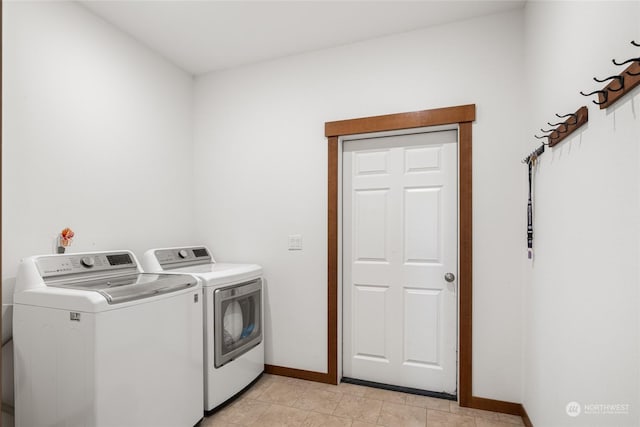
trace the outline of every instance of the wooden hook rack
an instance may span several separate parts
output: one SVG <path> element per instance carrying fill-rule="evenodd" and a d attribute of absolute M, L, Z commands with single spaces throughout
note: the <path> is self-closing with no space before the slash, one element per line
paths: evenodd
<path fill-rule="evenodd" d="M 612 81 L 600 92 L 598 92 L 598 103 L 601 110 L 607 108 L 617 101 L 627 93 L 628 93 L 637 86 L 640 85 L 640 61 L 631 63 L 619 76 L 623 80 L 616 80 Z M 623 84 L 619 85 L 621 81 Z"/>
<path fill-rule="evenodd" d="M 588 109 L 586 106 L 582 106 L 564 122 L 559 124 L 548 136 L 548 146 L 553 147 L 562 141 L 586 123 L 588 122 Z"/>
<path fill-rule="evenodd" d="M 588 108 L 585 106 L 581 106 L 576 112 L 563 115 L 556 114 L 556 117 L 561 118 L 569 117 L 568 119 L 560 123 L 546 123 L 550 126 L 556 126 L 550 130 L 540 129 L 540 130 L 547 134 L 542 136 L 534 135 L 536 139 L 542 140 L 546 138 L 548 142 L 542 144 L 553 147 L 562 141 L 586 123 L 588 122 Z"/>
<path fill-rule="evenodd" d="M 603 89 L 594 91 L 590 93 L 579 92 L 584 96 L 598 95 L 598 101 L 591 101 L 595 104 L 599 105 L 599 109 L 604 109 L 609 107 L 640 84 L 640 57 L 635 57 L 622 62 L 617 62 L 614 58 L 612 61 L 615 66 L 622 66 L 626 64 L 631 63 L 622 73 L 602 79 L 594 78 L 595 82 L 601 82 L 610 81 Z M 640 47 L 640 43 L 631 40 L 631 44 L 636 47 Z"/>

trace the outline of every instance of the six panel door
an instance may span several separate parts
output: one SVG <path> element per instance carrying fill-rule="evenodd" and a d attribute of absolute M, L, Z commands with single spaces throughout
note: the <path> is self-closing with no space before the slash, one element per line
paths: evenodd
<path fill-rule="evenodd" d="M 456 280 L 448 283 L 443 276 L 449 272 L 457 276 L 458 238 L 457 130 L 448 130 L 388 137 L 345 141 L 343 152 L 343 375 L 347 377 L 438 392 L 456 394 L 457 293 Z"/>

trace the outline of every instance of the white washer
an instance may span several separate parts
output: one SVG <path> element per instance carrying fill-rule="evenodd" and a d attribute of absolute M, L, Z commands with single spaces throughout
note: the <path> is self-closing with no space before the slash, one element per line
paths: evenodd
<path fill-rule="evenodd" d="M 36 256 L 23 259 L 18 270 L 14 299 L 13 331 L 15 375 L 15 416 L 17 427 L 46 426 L 146 426 L 191 427 L 202 419 L 202 380 L 203 364 L 202 341 L 202 292 L 200 283 L 187 275 L 142 274 L 134 255 L 128 251 Z"/>
<path fill-rule="evenodd" d="M 237 394 L 259 377 L 264 370 L 263 313 L 263 291 L 262 268 L 255 264 L 240 264 L 216 263 L 208 249 L 203 246 L 150 249 L 144 255 L 142 261 L 144 270 L 148 272 L 156 272 L 190 274 L 199 279 L 203 285 L 204 303 L 204 358 L 205 362 L 204 385 L 204 410 L 210 412 Z"/>

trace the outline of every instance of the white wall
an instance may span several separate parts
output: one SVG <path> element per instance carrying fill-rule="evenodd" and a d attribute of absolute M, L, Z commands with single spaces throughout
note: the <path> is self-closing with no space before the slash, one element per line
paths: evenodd
<path fill-rule="evenodd" d="M 526 151 L 535 148 L 532 135 L 557 113 L 573 112 L 581 105 L 589 105 L 589 123 L 579 132 L 542 156 L 535 180 L 535 261 L 526 268 L 528 279 L 524 295 L 526 311 L 524 380 L 523 403 L 535 426 L 640 426 L 640 330 L 639 326 L 640 276 L 638 268 L 640 235 L 640 87 L 606 110 L 601 110 L 578 92 L 600 89 L 604 84 L 594 82 L 591 77 L 603 78 L 623 71 L 611 63 L 612 57 L 621 60 L 640 56 L 640 49 L 628 44 L 633 38 L 640 43 L 640 1 L 628 2 L 529 2 L 526 7 L 526 34 L 528 105 Z M 567 416 L 566 405 L 570 402 L 586 404 L 631 404 L 628 415 L 589 415 L 584 413 L 574 418 Z"/>
<path fill-rule="evenodd" d="M 473 103 L 477 104 L 477 119 L 474 125 L 473 181 L 474 213 L 474 395 L 519 402 L 521 398 L 521 289 L 526 200 L 520 181 L 522 149 L 520 142 L 523 85 L 522 12 L 518 11 L 374 40 L 209 74 L 196 80 L 195 134 L 196 224 L 203 242 L 209 244 L 219 260 L 262 263 L 268 282 L 266 340 L 266 363 L 295 368 L 326 372 L 327 155 L 324 123 L 328 121 Z M 304 251 L 287 251 L 288 234 L 303 234 Z"/>
<path fill-rule="evenodd" d="M 192 78 L 79 6 L 69 2 L 5 2 L 3 19 L 2 224 L 2 269 L 3 303 L 10 303 L 17 265 L 22 257 L 52 252 L 52 237 L 68 225 L 77 235 L 70 251 L 101 250 L 128 248 L 139 254 L 153 246 L 193 242 L 192 139 Z M 10 331 L 11 311 L 3 305 L 3 332 Z M 12 373 L 4 371 L 5 393 L 11 393 L 7 386 Z M 2 361 L 10 360 L 11 355 L 4 352 Z"/>

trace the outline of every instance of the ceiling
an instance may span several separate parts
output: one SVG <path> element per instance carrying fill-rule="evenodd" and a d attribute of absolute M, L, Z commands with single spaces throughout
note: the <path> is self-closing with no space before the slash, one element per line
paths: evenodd
<path fill-rule="evenodd" d="M 332 47 L 397 33 L 453 22 L 523 7 L 525 0 L 481 1 L 295 1 L 213 1 L 144 1 L 138 0 L 108 1 L 80 0 L 81 4 L 91 11 L 146 45 L 183 69 L 194 75 L 319 49 Z"/>

